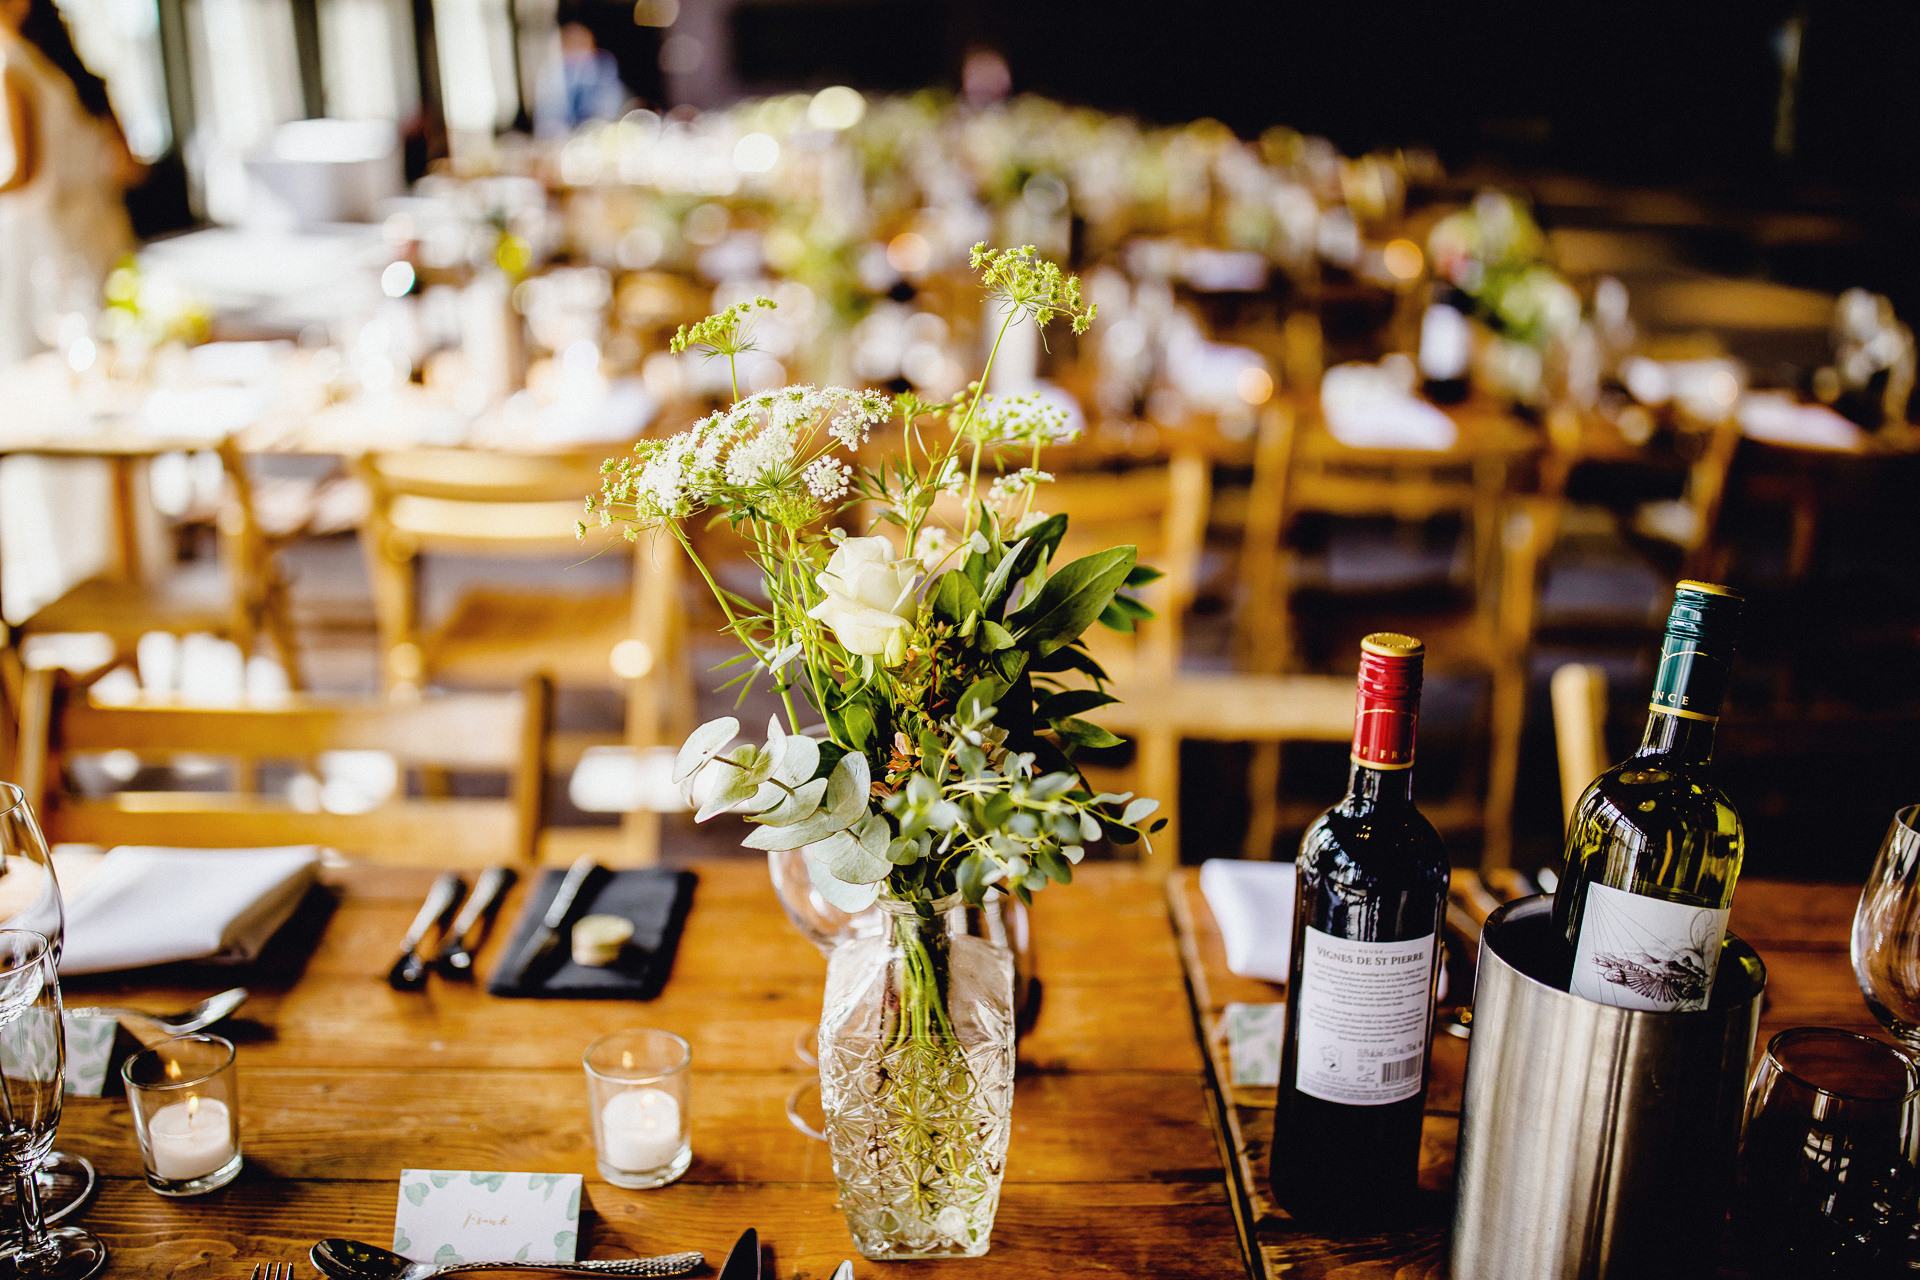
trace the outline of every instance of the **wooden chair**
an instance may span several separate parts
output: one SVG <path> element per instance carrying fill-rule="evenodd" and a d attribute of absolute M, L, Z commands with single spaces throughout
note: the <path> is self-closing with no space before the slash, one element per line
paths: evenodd
<path fill-rule="evenodd" d="M 1555 497 L 1529 498 L 1507 494 L 1510 465 L 1531 446 L 1527 434 L 1485 415 L 1463 423 L 1461 445 L 1440 453 L 1344 449 L 1305 419 L 1298 402 L 1279 399 L 1261 421 L 1242 554 L 1241 648 L 1245 667 L 1272 675 L 1295 670 L 1302 664 L 1291 602 L 1298 564 L 1287 543 L 1293 524 L 1304 514 L 1386 517 L 1411 524 L 1448 516 L 1460 520 L 1468 545 L 1469 571 L 1461 610 L 1411 624 L 1427 643 L 1429 669 L 1483 672 L 1492 686 L 1485 723 L 1488 750 L 1484 769 L 1468 769 L 1464 796 L 1429 812 L 1441 828 L 1484 831 L 1483 866 L 1505 866 L 1510 855 L 1512 809 L 1525 704 L 1526 657 L 1536 616 L 1538 566 L 1557 529 L 1559 503 Z M 1278 800 L 1280 753 L 1277 742 L 1257 746 L 1250 767 L 1251 814 L 1246 850 L 1248 857 L 1267 858 L 1282 821 Z"/>
<path fill-rule="evenodd" d="M 529 864 L 537 859 L 545 791 L 544 761 L 551 714 L 551 685 L 537 677 L 515 693 L 436 696 L 396 704 L 296 696 L 279 706 L 195 708 L 168 701 L 102 706 L 89 696 L 87 679 L 56 670 L 33 670 L 26 674 L 21 740 L 21 786 L 33 800 L 49 840 L 106 845 L 133 843 L 196 847 L 239 847 L 314 843 L 378 861 L 420 865 Z M 243 785 L 260 776 L 261 766 L 287 762 L 304 767 L 324 752 L 373 751 L 389 753 L 402 768 L 400 793 L 365 812 L 331 812 L 244 786 L 228 790 L 126 790 L 91 796 L 75 786 L 74 758 L 129 751 L 145 765 L 185 756 L 224 758 Z M 404 794 L 408 769 L 468 770 L 507 774 L 509 794 L 503 799 Z"/>
<path fill-rule="evenodd" d="M 107 572 L 84 580 L 9 629 L 14 645 L 37 634 L 100 633 L 111 637 L 118 659 L 129 660 L 140 637 L 155 630 L 180 635 L 203 632 L 236 642 L 244 652 L 253 653 L 262 634 L 272 638 L 294 687 L 300 687 L 298 648 L 290 616 L 286 586 L 278 565 L 279 544 L 263 531 L 255 513 L 252 483 L 237 445 L 228 439 L 217 446 L 227 489 L 217 514 L 218 573 L 149 572 L 138 531 L 139 491 L 149 454 L 129 451 L 112 454 L 117 529 L 114 562 Z"/>
<path fill-rule="evenodd" d="M 1110 689 L 1121 701 L 1098 712 L 1100 723 L 1134 742 L 1135 762 L 1121 786 L 1159 800 L 1168 826 L 1155 836 L 1148 865 L 1159 874 L 1168 874 L 1181 862 L 1180 803 L 1180 746 L 1185 740 L 1242 741 L 1275 746 L 1288 741 L 1344 742 L 1352 739 L 1355 698 L 1353 680 L 1335 676 L 1226 674 L 1165 676 L 1119 681 Z"/>
<path fill-rule="evenodd" d="M 1570 823 L 1579 798 L 1589 783 L 1610 765 L 1604 734 L 1607 710 L 1607 681 L 1603 668 L 1584 664 L 1565 664 L 1553 671 L 1550 686 L 1564 817 Z"/>
<path fill-rule="evenodd" d="M 558 741 L 555 767 L 569 768 L 587 744 L 607 741 L 645 748 L 677 741 L 692 728 L 693 692 L 684 643 L 685 620 L 678 598 L 679 550 L 670 538 L 642 538 L 630 546 L 608 531 L 592 530 L 584 543 L 575 535 L 586 495 L 599 490 L 602 451 L 561 455 L 508 454 L 466 449 L 431 449 L 368 454 L 357 465 L 372 497 L 362 542 L 373 589 L 384 688 L 402 698 L 438 681 L 507 688 L 537 672 L 564 688 L 610 687 L 624 694 L 626 723 L 623 735 L 570 735 Z M 439 624 L 426 625 L 418 604 L 418 575 L 425 556 L 470 555 L 541 559 L 553 563 L 555 574 L 595 554 L 618 556 L 632 565 L 628 584 L 614 591 L 519 590 L 486 586 L 467 591 Z M 625 857 L 645 863 L 658 857 L 658 815 L 639 812 L 624 821 Z"/>

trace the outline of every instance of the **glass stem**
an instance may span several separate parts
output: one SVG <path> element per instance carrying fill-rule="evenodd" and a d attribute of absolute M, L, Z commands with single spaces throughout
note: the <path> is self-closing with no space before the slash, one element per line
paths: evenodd
<path fill-rule="evenodd" d="M 19 1257 L 32 1270 L 37 1270 L 56 1256 L 56 1247 L 46 1234 L 34 1169 L 27 1165 L 18 1165 L 13 1172 L 20 1223 Z"/>

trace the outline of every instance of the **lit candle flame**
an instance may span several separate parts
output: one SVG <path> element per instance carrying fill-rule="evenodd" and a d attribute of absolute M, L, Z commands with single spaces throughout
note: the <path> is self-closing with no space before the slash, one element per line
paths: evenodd
<path fill-rule="evenodd" d="M 187 1098 L 187 1117 L 188 1129 L 192 1128 L 197 1116 L 197 1111 L 201 1100 L 197 1095 Z"/>
<path fill-rule="evenodd" d="M 169 1079 L 178 1079 L 182 1073 L 180 1065 L 178 1061 L 168 1061 L 166 1065 L 166 1074 Z"/>

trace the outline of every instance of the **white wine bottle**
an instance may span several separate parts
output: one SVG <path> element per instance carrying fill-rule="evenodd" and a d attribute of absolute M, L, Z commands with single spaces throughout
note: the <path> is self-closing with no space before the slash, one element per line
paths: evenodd
<path fill-rule="evenodd" d="M 1568 827 L 1565 869 L 1555 894 L 1554 913 L 1573 954 L 1569 990 L 1575 995 L 1627 1009 L 1682 1010 L 1704 1009 L 1710 993 L 1745 844 L 1739 814 L 1707 775 L 1741 607 L 1741 597 L 1724 586 L 1684 580 L 1676 588 L 1642 742 L 1635 755 L 1600 775 L 1583 793 Z"/>

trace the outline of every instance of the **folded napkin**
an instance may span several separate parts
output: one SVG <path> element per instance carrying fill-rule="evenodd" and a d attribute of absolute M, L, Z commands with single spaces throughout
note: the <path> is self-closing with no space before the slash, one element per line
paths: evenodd
<path fill-rule="evenodd" d="M 1431 404 L 1414 396 L 1399 378 L 1375 365 L 1349 364 L 1330 368 L 1323 377 L 1321 394 L 1322 408 L 1329 432 L 1339 442 L 1352 448 L 1442 451 L 1452 448 L 1458 440 L 1458 430 L 1451 418 Z"/>
<path fill-rule="evenodd" d="M 268 940 L 291 915 L 315 879 L 321 857 L 314 846 L 219 850 L 122 846 L 112 849 L 83 875 L 71 877 L 66 898 L 65 938 L 60 970 L 64 976 L 191 960 L 243 961 L 255 958 Z"/>
<path fill-rule="evenodd" d="M 1789 396 L 1778 393 L 1755 393 L 1745 396 L 1736 412 L 1744 436 L 1760 441 L 1798 447 L 1853 451 L 1862 448 L 1864 434 L 1857 425 L 1825 406 L 1799 403 Z"/>
<path fill-rule="evenodd" d="M 587 882 L 572 918 L 576 920 L 591 913 L 620 916 L 634 924 L 634 934 L 619 958 L 607 967 L 582 966 L 566 958 L 540 981 L 513 980 L 514 961 L 524 952 L 566 875 L 565 870 L 556 868 L 548 870 L 530 886 L 525 905 L 487 988 L 494 996 L 650 1000 L 659 995 L 668 978 L 697 877 L 691 872 L 649 867 L 598 874 Z M 570 933 L 563 932 L 559 944 L 565 956 L 570 951 Z"/>
<path fill-rule="evenodd" d="M 1288 979 L 1295 876 L 1293 863 L 1214 859 L 1203 862 L 1200 875 L 1201 889 L 1222 933 L 1229 969 L 1236 974 L 1282 983 Z"/>

